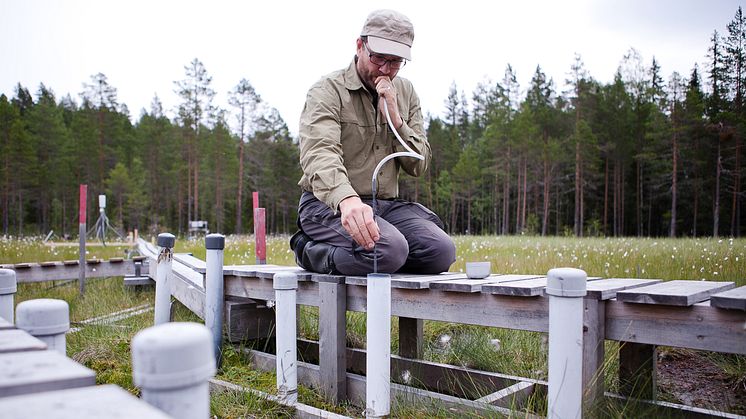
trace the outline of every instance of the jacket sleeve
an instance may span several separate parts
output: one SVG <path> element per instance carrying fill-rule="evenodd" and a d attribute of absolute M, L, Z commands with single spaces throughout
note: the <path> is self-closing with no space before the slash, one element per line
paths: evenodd
<path fill-rule="evenodd" d="M 401 100 L 408 100 L 408 113 L 401 115 L 404 122 L 398 130 L 399 134 L 402 138 L 412 150 L 424 156 L 424 160 L 406 157 L 397 158 L 398 163 L 410 176 L 419 176 L 426 172 L 429 166 L 431 159 L 431 148 L 425 134 L 424 127 L 424 123 L 419 99 L 411 84 L 409 83 L 403 85 Z M 396 152 L 402 152 L 407 151 L 396 139 L 394 148 Z"/>
<path fill-rule="evenodd" d="M 300 162 L 303 173 L 303 180 L 319 200 L 325 203 L 334 211 L 338 210 L 339 202 L 348 197 L 357 195 L 349 180 L 347 171 L 344 166 L 341 142 L 341 126 L 340 119 L 341 101 L 338 93 L 330 85 L 319 82 L 309 90 L 304 108 L 301 114 L 299 130 L 300 156 Z"/>

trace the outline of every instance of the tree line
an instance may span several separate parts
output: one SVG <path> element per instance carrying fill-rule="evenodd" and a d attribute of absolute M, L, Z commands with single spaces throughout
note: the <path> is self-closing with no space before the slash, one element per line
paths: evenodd
<path fill-rule="evenodd" d="M 425 203 L 440 215 L 450 233 L 493 234 L 684 236 L 723 235 L 740 236 L 743 231 L 742 145 L 746 126 L 744 105 L 746 25 L 740 6 L 722 34 L 715 30 L 710 39 L 705 69 L 695 65 L 687 76 L 674 72 L 665 79 L 655 58 L 648 65 L 634 48 L 624 56 L 612 81 L 604 84 L 591 77 L 578 54 L 567 74 L 564 92 L 537 66 L 528 87 L 520 87 L 514 68 L 508 65 L 500 82 L 482 81 L 469 98 L 452 83 L 442 117 L 427 115 L 427 133 L 433 152 L 432 166 L 423 178 L 401 177 L 401 196 Z M 89 184 L 89 208 L 97 208 L 96 194 L 108 194 L 107 213 L 117 227 L 127 230 L 186 232 L 189 220 L 208 220 L 211 231 L 243 233 L 252 230 L 251 191 L 258 191 L 266 211 L 268 232 L 285 233 L 295 230 L 300 172 L 297 143 L 278 111 L 267 104 L 245 78 L 231 90 L 227 106 L 216 106 L 212 80 L 204 65 L 196 58 L 184 67 L 184 78 L 173 83 L 180 100 L 174 118 L 168 118 L 157 95 L 135 122 L 104 74 L 95 74 L 83 86 L 79 103 L 69 95 L 57 99 L 52 89 L 41 83 L 34 95 L 19 83 L 11 97 L 0 94 L 0 231 L 3 235 L 45 234 L 52 229 L 64 236 L 77 230 L 78 184 Z M 98 212 L 89 210 L 88 224 L 95 222 Z"/>

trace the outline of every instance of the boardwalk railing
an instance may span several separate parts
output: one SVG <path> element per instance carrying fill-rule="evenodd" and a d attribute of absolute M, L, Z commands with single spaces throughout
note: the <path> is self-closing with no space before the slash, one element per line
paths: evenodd
<path fill-rule="evenodd" d="M 590 277 L 586 283 L 586 293 L 582 302 L 582 364 L 577 366 L 581 372 L 584 406 L 588 408 L 595 405 L 604 395 L 602 372 L 606 339 L 621 342 L 619 372 L 622 390 L 635 388 L 637 397 L 655 399 L 654 388 L 639 385 L 651 381 L 655 370 L 655 347 L 660 345 L 746 355 L 746 287 L 735 288 L 734 282 L 682 281 L 662 281 L 653 279 L 603 278 Z M 391 315 L 398 317 L 399 327 L 400 356 L 392 355 L 392 378 L 411 374 L 411 381 L 437 387 L 440 376 L 455 376 L 462 374 L 471 380 L 496 386 L 490 394 L 470 398 L 441 395 L 396 384 L 391 385 L 392 398 L 398 395 L 436 397 L 453 409 L 503 410 L 499 407 L 515 403 L 546 384 L 539 381 L 422 362 L 422 321 L 426 319 L 440 321 L 548 333 L 550 329 L 550 305 L 546 290 L 547 275 L 529 275 L 499 274 L 476 280 L 466 278 L 465 274 L 446 273 L 438 275 L 391 275 Z M 346 349 L 345 311 L 366 312 L 367 278 L 313 274 L 294 267 L 267 265 L 223 266 L 224 290 L 227 306 L 230 299 L 271 302 L 277 299 L 272 279 L 279 272 L 292 272 L 298 277 L 297 304 L 319 307 L 320 346 L 307 345 L 311 352 L 318 351 L 319 366 L 298 362 L 298 382 L 317 387 L 336 401 L 347 399 L 364 405 L 365 391 L 363 378 L 347 371 L 361 369 L 355 354 L 362 351 Z M 189 255 L 174 254 L 172 295 L 197 315 L 204 318 L 205 308 L 204 262 Z M 275 357 L 252 350 L 255 366 L 274 370 Z M 141 240 L 140 251 L 149 258 L 152 278 L 157 250 Z M 228 330 L 232 321 L 226 313 Z M 338 385 L 341 376 L 346 384 Z"/>

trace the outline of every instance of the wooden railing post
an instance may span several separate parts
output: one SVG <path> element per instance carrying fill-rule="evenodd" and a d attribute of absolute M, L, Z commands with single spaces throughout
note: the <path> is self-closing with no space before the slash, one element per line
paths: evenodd
<path fill-rule="evenodd" d="M 656 396 L 656 383 L 657 369 L 656 367 L 657 355 L 656 345 L 645 344 L 630 342 L 620 342 L 619 353 L 619 369 L 620 391 L 622 395 L 643 399 L 654 400 Z"/>
<path fill-rule="evenodd" d="M 336 404 L 347 398 L 346 373 L 347 360 L 346 355 L 346 287 L 343 276 L 325 276 L 319 278 L 319 359 L 321 390 L 329 401 Z"/>

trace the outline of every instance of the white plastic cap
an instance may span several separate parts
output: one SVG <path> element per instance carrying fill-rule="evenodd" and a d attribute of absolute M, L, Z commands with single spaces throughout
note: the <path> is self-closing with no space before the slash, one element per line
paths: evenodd
<path fill-rule="evenodd" d="M 208 328 L 201 324 L 188 322 L 175 322 L 163 324 L 145 329 L 136 334 L 131 342 L 133 371 L 133 380 L 135 385 L 149 389 L 175 389 L 205 382 L 215 374 L 216 368 L 211 333 Z"/>
<path fill-rule="evenodd" d="M 298 282 L 297 275 L 291 272 L 279 272 L 274 275 L 273 280 L 273 288 L 276 290 L 293 290 L 298 288 Z"/>
<path fill-rule="evenodd" d="M 41 336 L 54 335 L 66 332 L 69 328 L 69 306 L 67 302 L 63 300 L 53 299 L 35 299 L 25 301 L 18 304 L 16 308 L 16 326 L 20 329 L 24 330 L 34 336 Z"/>
<path fill-rule="evenodd" d="M 12 294 L 16 293 L 17 289 L 17 285 L 16 274 L 14 270 L 8 269 L 0 269 L 0 295 L 8 294 Z"/>
<path fill-rule="evenodd" d="M 550 295 L 565 297 L 581 297 L 587 295 L 587 275 L 585 271 L 573 268 L 556 268 L 548 271 L 546 293 Z"/>

